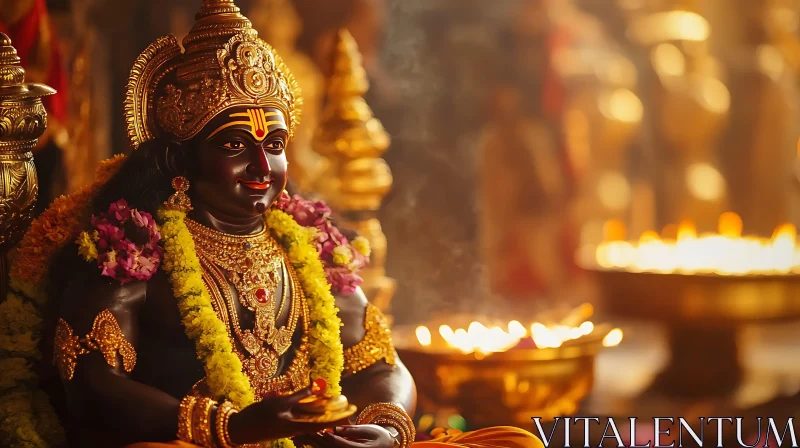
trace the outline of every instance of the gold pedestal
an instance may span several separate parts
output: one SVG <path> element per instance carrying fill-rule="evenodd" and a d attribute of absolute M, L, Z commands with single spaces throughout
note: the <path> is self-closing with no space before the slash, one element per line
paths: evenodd
<path fill-rule="evenodd" d="M 617 315 L 655 322 L 666 326 L 671 360 L 669 366 L 662 372 L 651 387 L 652 391 L 671 397 L 712 397 L 729 396 L 739 387 L 743 376 L 743 370 L 738 358 L 739 350 L 737 339 L 740 328 L 747 324 L 800 319 L 800 303 L 796 299 L 800 293 L 800 275 L 731 276 L 640 273 L 615 270 L 595 270 L 594 273 L 600 285 L 604 301 L 609 310 Z"/>

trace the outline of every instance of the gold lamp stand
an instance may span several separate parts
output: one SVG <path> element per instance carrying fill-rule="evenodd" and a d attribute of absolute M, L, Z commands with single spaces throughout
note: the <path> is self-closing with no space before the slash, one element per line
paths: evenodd
<path fill-rule="evenodd" d="M 396 287 L 395 281 L 385 276 L 386 239 L 376 215 L 383 199 L 390 189 L 393 181 L 391 170 L 381 156 L 390 146 L 390 137 L 363 98 L 369 87 L 367 77 L 356 42 L 347 30 L 342 30 L 339 34 L 334 55 L 334 71 L 328 87 L 328 104 L 323 110 L 319 126 L 313 142 L 313 150 L 327 160 L 327 168 L 318 178 L 313 190 L 320 193 L 340 217 L 342 226 L 357 231 L 362 236 L 368 239 L 372 249 L 370 266 L 363 271 L 364 282 L 363 288 L 370 301 L 383 311 L 387 311 Z"/>
<path fill-rule="evenodd" d="M 45 85 L 25 82 L 25 71 L 20 64 L 20 59 L 8 36 L 0 32 L 0 289 L 0 300 L 5 300 L 8 288 L 7 255 L 23 235 L 31 220 L 31 213 L 38 196 L 38 182 L 32 151 L 47 126 L 47 115 L 42 102 L 43 97 L 54 94 L 55 90 Z"/>

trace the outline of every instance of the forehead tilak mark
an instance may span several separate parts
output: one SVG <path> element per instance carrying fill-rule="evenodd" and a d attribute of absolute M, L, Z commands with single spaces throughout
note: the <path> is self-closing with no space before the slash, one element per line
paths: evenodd
<path fill-rule="evenodd" d="M 241 125 L 248 126 L 248 131 L 257 141 L 261 141 L 268 135 L 270 126 L 283 125 L 283 121 L 279 120 L 273 120 L 267 121 L 267 117 L 280 117 L 280 113 L 274 111 L 266 112 L 260 108 L 253 108 L 243 112 L 230 114 L 228 118 L 247 118 L 247 120 L 241 120 L 233 121 L 223 124 L 211 133 L 207 138 L 209 140 L 224 130 L 233 126 Z"/>

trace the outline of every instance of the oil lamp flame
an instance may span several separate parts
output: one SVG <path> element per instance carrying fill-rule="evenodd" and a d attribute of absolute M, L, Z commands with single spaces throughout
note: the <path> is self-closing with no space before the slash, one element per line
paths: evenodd
<path fill-rule="evenodd" d="M 431 345 L 432 340 L 432 336 L 430 331 L 426 326 L 421 326 L 416 328 L 416 335 L 419 342 L 423 346 L 427 346 Z"/>
<path fill-rule="evenodd" d="M 797 231 L 792 224 L 778 226 L 771 238 L 742 237 L 742 219 L 734 213 L 729 212 L 720 216 L 718 233 L 698 235 L 693 223 L 685 222 L 678 227 L 676 238 L 672 239 L 650 232 L 645 232 L 637 242 L 617 240 L 608 240 L 597 247 L 594 259 L 600 267 L 608 269 L 622 269 L 637 272 L 734 275 L 761 274 L 783 275 L 800 271 L 800 251 L 796 245 Z"/>
<path fill-rule="evenodd" d="M 454 329 L 448 325 L 441 325 L 438 330 L 440 340 L 434 341 L 430 329 L 425 326 L 418 326 L 415 331 L 417 340 L 422 347 L 428 347 L 443 342 L 446 347 L 457 350 L 465 354 L 483 355 L 508 351 L 518 345 L 526 338 L 531 338 L 537 348 L 557 348 L 569 341 L 576 340 L 594 333 L 596 328 L 591 321 L 583 320 L 592 313 L 592 306 L 584 305 L 575 310 L 566 318 L 558 324 L 548 326 L 541 323 L 533 323 L 528 330 L 521 322 L 515 320 L 508 323 L 505 330 L 499 326 L 488 327 L 482 323 L 475 321 L 471 322 L 466 329 L 462 328 Z M 608 341 L 608 347 L 617 346 L 622 339 L 622 332 L 618 328 L 605 336 L 604 344 Z M 576 319 L 582 315 L 584 319 Z"/>
<path fill-rule="evenodd" d="M 602 342 L 604 347 L 613 347 L 618 346 L 621 342 L 623 338 L 623 333 L 621 329 L 615 328 L 608 333 L 604 338 Z"/>

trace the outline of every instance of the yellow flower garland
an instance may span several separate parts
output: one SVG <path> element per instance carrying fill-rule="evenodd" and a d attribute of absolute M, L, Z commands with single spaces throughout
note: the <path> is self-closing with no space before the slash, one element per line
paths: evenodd
<path fill-rule="evenodd" d="M 232 353 L 232 346 L 223 323 L 214 311 L 209 294 L 202 280 L 202 273 L 192 237 L 185 223 L 186 213 L 163 209 L 158 212 L 165 250 L 162 267 L 169 276 L 187 334 L 195 343 L 198 356 L 204 363 L 209 388 L 215 397 L 228 399 L 241 408 L 254 402 L 254 394 L 248 379 L 242 370 L 241 361 Z M 311 379 L 321 378 L 325 380 L 331 393 L 341 393 L 340 379 L 344 361 L 340 333 L 341 322 L 317 251 L 311 243 L 312 233 L 295 222 L 292 217 L 282 211 L 272 210 L 267 216 L 267 225 L 275 237 L 285 248 L 290 262 L 295 269 L 309 304 L 309 334 L 311 362 Z M 294 444 L 287 438 L 265 444 L 274 448 L 293 448 Z"/>
<path fill-rule="evenodd" d="M 267 225 L 273 235 L 285 248 L 290 261 L 297 272 L 303 290 L 309 302 L 309 330 L 312 378 L 323 378 L 328 385 L 328 391 L 333 394 L 340 394 L 342 390 L 340 382 L 344 364 L 343 349 L 340 333 L 342 323 L 339 317 L 337 308 L 317 250 L 311 243 L 313 235 L 309 230 L 301 226 L 288 214 L 279 210 L 271 210 L 267 215 Z"/>
<path fill-rule="evenodd" d="M 212 394 L 217 398 L 226 398 L 241 409 L 256 401 L 248 379 L 242 370 L 242 363 L 233 352 L 232 345 L 223 322 L 219 318 L 212 305 L 210 296 L 203 283 L 201 266 L 197 256 L 192 237 L 185 223 L 185 212 L 163 209 L 158 212 L 165 251 L 162 268 L 169 276 L 187 336 L 195 342 L 197 355 L 204 363 L 207 382 Z"/>

